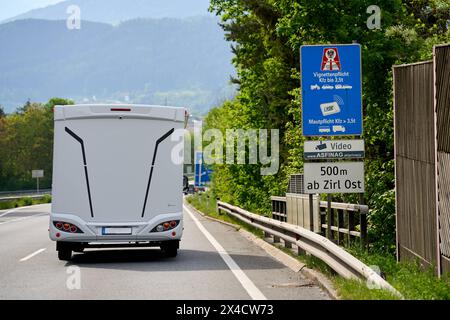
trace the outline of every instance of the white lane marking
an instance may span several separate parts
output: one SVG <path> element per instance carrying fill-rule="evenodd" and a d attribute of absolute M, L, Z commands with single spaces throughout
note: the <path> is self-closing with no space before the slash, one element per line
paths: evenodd
<path fill-rule="evenodd" d="M 8 220 L 3 222 L 0 222 L 0 225 L 7 224 L 7 223 L 16 222 L 24 220 L 27 220 L 34 217 L 45 216 L 49 214 L 47 213 L 37 213 L 39 214 L 30 215 L 32 216 L 23 217 L 15 219 Z"/>
<path fill-rule="evenodd" d="M 46 249 L 47 248 L 44 248 L 40 249 L 25 257 L 21 259 L 20 258 L 20 262 L 22 262 L 26 261 L 39 254 L 45 251 Z"/>
<path fill-rule="evenodd" d="M 2 217 L 14 212 L 19 211 L 17 210 L 23 209 L 19 207 L 19 208 L 12 209 L 5 212 L 1 214 L 0 213 L 0 217 Z"/>
<path fill-rule="evenodd" d="M 268 300 L 263 294 L 256 286 L 240 268 L 223 247 L 219 243 L 206 229 L 201 223 L 190 209 L 183 205 L 184 209 L 186 210 L 197 226 L 216 250 L 232 272 L 237 279 L 253 300 Z"/>

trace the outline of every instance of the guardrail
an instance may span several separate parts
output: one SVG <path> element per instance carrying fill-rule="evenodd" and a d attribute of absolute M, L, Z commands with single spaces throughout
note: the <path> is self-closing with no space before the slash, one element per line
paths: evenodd
<path fill-rule="evenodd" d="M 4 192 L 0 192 L 0 201 L 12 201 L 20 199 L 25 197 L 35 199 L 39 199 L 44 197 L 47 195 L 51 195 L 51 189 L 43 189 L 45 190 L 40 190 L 39 193 L 35 191 L 25 190 L 27 191 L 13 191 L 15 192 L 8 191 Z"/>
<path fill-rule="evenodd" d="M 40 189 L 38 193 L 35 188 L 32 190 L 27 190 L 9 191 L 0 191 L 0 197 L 5 196 L 10 196 L 29 195 L 43 194 L 47 194 L 51 193 L 52 189 Z"/>
<path fill-rule="evenodd" d="M 401 294 L 372 269 L 328 239 L 316 233 L 300 227 L 255 214 L 224 202 L 218 201 L 217 206 L 218 211 L 224 211 L 236 218 L 246 223 L 263 231 L 267 237 L 273 237 L 274 242 L 279 243 L 282 238 L 287 248 L 292 248 L 292 245 L 297 246 L 299 254 L 307 252 L 323 261 L 330 267 L 340 275 L 347 279 L 364 279 L 373 285 L 386 290 L 390 292 L 398 297 L 403 298 Z"/>

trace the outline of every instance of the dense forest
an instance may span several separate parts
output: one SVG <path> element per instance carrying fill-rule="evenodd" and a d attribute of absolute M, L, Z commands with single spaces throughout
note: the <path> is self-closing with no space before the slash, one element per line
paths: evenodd
<path fill-rule="evenodd" d="M 236 98 L 210 111 L 206 118 L 206 128 L 274 128 L 280 130 L 280 172 L 274 176 L 260 176 L 259 165 L 216 165 L 213 180 L 213 192 L 221 199 L 263 214 L 270 211 L 270 196 L 285 193 L 289 175 L 303 171 L 303 139 L 301 131 L 301 98 L 299 48 L 305 44 L 358 43 L 362 46 L 363 76 L 364 137 L 366 144 L 366 201 L 370 208 L 369 223 L 369 235 L 375 250 L 392 253 L 395 247 L 395 187 L 393 146 L 392 65 L 413 62 L 432 58 L 432 45 L 450 41 L 449 21 L 450 17 L 450 5 L 448 1 L 394 0 L 333 0 L 327 1 L 305 0 L 212 0 L 210 10 L 221 17 L 227 40 L 233 44 L 233 62 L 238 74 L 233 80 L 240 88 Z M 381 28 L 372 30 L 366 26 L 371 13 L 367 13 L 367 7 L 375 4 L 381 8 Z M 338 196 L 335 200 L 357 201 L 350 196 Z"/>

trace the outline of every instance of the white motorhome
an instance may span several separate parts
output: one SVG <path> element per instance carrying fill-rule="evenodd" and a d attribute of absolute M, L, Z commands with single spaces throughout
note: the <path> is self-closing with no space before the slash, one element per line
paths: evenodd
<path fill-rule="evenodd" d="M 60 260 L 70 260 L 73 252 L 83 252 L 84 248 L 144 246 L 159 246 L 168 257 L 176 256 L 183 230 L 182 203 L 183 163 L 173 158 L 174 148 L 180 146 L 180 142 L 173 138 L 174 131 L 183 128 L 187 111 L 183 108 L 137 105 L 71 105 L 69 106 L 56 106 L 54 110 L 54 149 L 52 199 L 49 230 L 50 238 L 57 243 L 56 248 Z"/>

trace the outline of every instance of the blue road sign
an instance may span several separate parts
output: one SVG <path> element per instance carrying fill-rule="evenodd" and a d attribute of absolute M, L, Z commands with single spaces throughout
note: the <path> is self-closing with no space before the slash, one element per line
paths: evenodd
<path fill-rule="evenodd" d="M 301 46 L 302 102 L 303 130 L 303 136 L 335 136 L 362 135 L 363 126 L 362 115 L 361 65 L 361 49 L 359 44 L 350 44 L 346 45 L 323 45 Z"/>
<path fill-rule="evenodd" d="M 209 166 L 204 165 L 203 160 L 203 152 L 196 152 L 195 155 L 195 179 L 194 183 L 195 187 L 203 187 L 207 185 L 210 182 L 212 170 L 207 167 Z"/>

